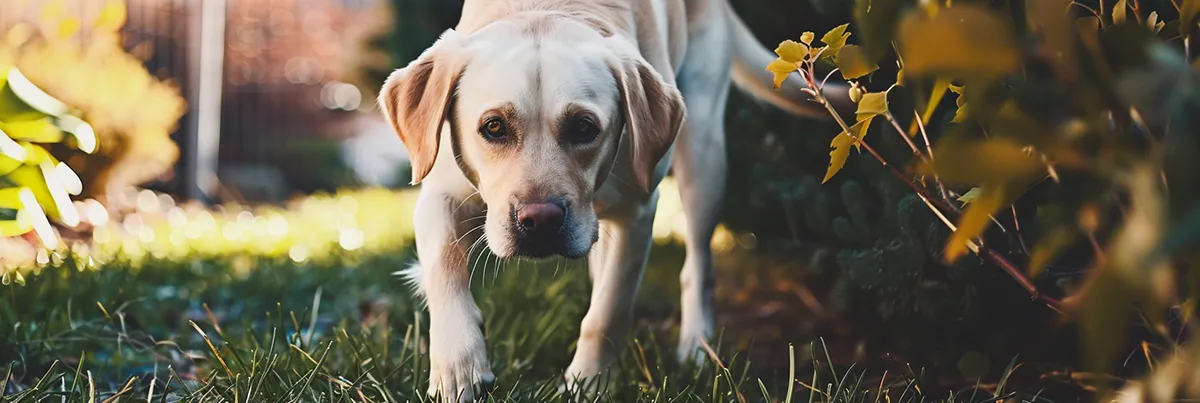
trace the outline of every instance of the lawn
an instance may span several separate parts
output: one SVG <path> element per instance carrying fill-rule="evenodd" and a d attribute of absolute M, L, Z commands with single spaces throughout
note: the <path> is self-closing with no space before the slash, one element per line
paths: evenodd
<path fill-rule="evenodd" d="M 72 253 L 44 257 L 44 268 L 23 274 L 24 284 L 6 284 L 0 310 L 1 401 L 123 402 L 128 401 L 306 401 L 400 402 L 422 401 L 429 370 L 425 347 L 427 317 L 403 281 L 391 274 L 413 259 L 407 219 L 412 193 L 376 192 L 349 197 L 323 197 L 280 209 L 243 212 L 234 206 L 219 211 L 148 207 L 142 218 L 110 226 L 90 253 L 100 261 Z M 746 302 L 745 280 L 762 274 L 722 265 L 720 293 L 722 333 L 707 364 L 684 368 L 671 360 L 677 320 L 677 277 L 684 251 L 671 238 L 672 200 L 665 196 L 660 232 L 639 300 L 637 329 L 607 383 L 603 402 L 674 401 L 686 402 L 987 400 L 1013 396 L 1002 383 L 986 392 L 976 389 L 960 395 L 925 396 L 919 369 L 889 375 L 851 368 L 832 368 L 816 338 L 779 341 L 778 332 L 794 324 L 745 320 L 768 306 L 802 313 L 799 306 Z M 489 355 L 499 382 L 489 400 L 521 402 L 563 401 L 558 391 L 588 299 L 589 285 L 583 262 L 501 262 L 481 255 L 474 285 L 485 319 Z M 775 342 L 756 346 L 760 334 L 776 334 Z"/>

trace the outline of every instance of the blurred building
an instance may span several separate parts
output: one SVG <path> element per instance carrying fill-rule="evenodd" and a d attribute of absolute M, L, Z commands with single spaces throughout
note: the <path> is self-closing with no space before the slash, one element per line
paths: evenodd
<path fill-rule="evenodd" d="M 294 193 L 307 193 L 385 177 L 379 162 L 403 159 L 403 146 L 374 110 L 374 99 L 348 83 L 361 59 L 370 55 L 362 50 L 364 38 L 386 27 L 390 17 L 386 0 L 125 0 L 127 14 L 121 37 L 126 50 L 138 57 L 157 78 L 174 82 L 191 104 L 195 104 L 202 32 L 201 13 L 205 2 L 224 1 L 224 40 L 221 70 L 218 163 L 222 199 L 277 200 Z M 0 29 L 22 21 L 36 21 L 46 8 L 56 8 L 76 17 L 84 26 L 95 20 L 108 0 L 4 0 Z M 182 150 L 175 174 L 150 187 L 183 194 L 183 172 L 196 146 L 187 140 L 195 127 L 196 111 L 191 107 L 172 136 Z M 368 164 L 376 172 L 357 176 L 346 164 Z M 345 148 L 343 142 L 353 137 L 357 140 Z"/>
<path fill-rule="evenodd" d="M 373 107 L 356 87 L 341 82 L 352 64 L 348 62 L 362 40 L 368 21 L 380 18 L 378 0 L 225 0 L 224 66 L 220 116 L 219 166 L 224 190 L 234 192 L 247 199 L 278 199 L 289 193 L 328 189 L 357 179 L 342 165 L 345 161 L 339 142 L 380 123 L 376 114 L 351 112 Z M 192 91 L 188 77 L 196 67 L 195 46 L 199 46 L 201 1 L 167 0 L 128 0 L 128 20 L 125 30 L 126 48 L 143 53 L 148 67 L 161 78 L 172 79 L 182 84 L 184 93 Z M 189 119 L 195 118 L 189 114 L 181 125 L 177 141 L 183 147 Z"/>

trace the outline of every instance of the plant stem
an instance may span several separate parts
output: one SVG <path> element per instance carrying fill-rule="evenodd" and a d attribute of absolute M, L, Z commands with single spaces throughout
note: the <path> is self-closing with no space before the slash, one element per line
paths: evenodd
<path fill-rule="evenodd" d="M 989 247 L 980 242 L 977 253 L 987 261 L 998 266 L 1008 274 L 1031 295 L 1032 300 L 1039 301 L 1056 312 L 1063 313 L 1061 301 L 1049 296 L 1043 295 L 1026 275 L 1024 271 L 1018 268 L 1003 256 Z M 960 213 L 959 209 L 943 199 L 934 197 L 924 188 L 916 184 L 911 178 L 894 167 L 868 144 L 862 138 L 856 138 L 857 143 L 870 154 L 895 177 L 900 180 L 929 203 L 936 204 L 938 208 L 950 212 L 956 216 Z M 809 89 L 814 101 L 824 106 L 843 130 L 843 135 L 852 136 L 849 127 L 823 95 L 821 86 L 815 81 L 814 71 L 811 63 L 808 63 L 808 69 L 800 69 L 801 75 Z M 901 131 L 902 137 L 905 132 Z"/>

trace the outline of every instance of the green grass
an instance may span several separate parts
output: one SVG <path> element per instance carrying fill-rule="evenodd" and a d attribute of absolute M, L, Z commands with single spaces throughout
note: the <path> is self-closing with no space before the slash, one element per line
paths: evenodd
<path fill-rule="evenodd" d="M 82 269 L 72 260 L 57 261 L 21 286 L 6 287 L 0 309 L 0 370 L 6 401 L 136 402 L 140 401 L 319 402 L 386 402 L 423 401 L 428 375 L 428 357 L 423 354 L 426 318 L 402 281 L 390 274 L 410 261 L 408 251 L 368 255 L 348 254 L 301 265 L 290 260 L 238 256 L 175 261 L 149 260 L 136 267 L 114 262 L 97 269 Z M 717 347 L 722 366 L 682 367 L 673 362 L 674 295 L 671 289 L 682 254 L 676 247 L 657 248 L 638 307 L 638 330 L 621 356 L 619 367 L 606 381 L 609 389 L 597 401 L 612 402 L 873 401 L 881 385 L 865 384 L 866 370 L 820 368 L 820 374 L 803 361 L 782 369 L 803 382 L 787 384 L 787 373 L 773 373 L 745 360 L 746 352 Z M 589 291 L 586 271 L 580 263 L 513 263 L 501 268 L 493 262 L 476 277 L 477 299 L 485 314 L 489 355 L 499 382 L 489 401 L 535 402 L 566 401 L 558 392 L 562 370 L 567 366 Z M 928 399 L 910 378 L 887 384 L 892 401 Z"/>

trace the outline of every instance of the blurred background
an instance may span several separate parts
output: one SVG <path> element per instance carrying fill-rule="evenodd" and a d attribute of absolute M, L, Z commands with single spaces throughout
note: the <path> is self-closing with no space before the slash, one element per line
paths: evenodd
<path fill-rule="evenodd" d="M 12 67 L 94 129 L 96 150 L 81 150 L 82 134 L 39 144 L 68 166 L 82 186 L 65 204 L 48 190 L 45 216 L 57 225 L 43 231 L 26 203 L 7 219 L 19 228 L 0 240 L 5 284 L 24 284 L 5 291 L 0 327 L 34 323 L 0 335 L 0 362 L 14 362 L 1 394 L 32 390 L 42 375 L 90 362 L 127 363 L 114 371 L 97 369 L 97 382 L 116 393 L 130 376 L 166 380 L 160 362 L 175 366 L 184 385 L 238 387 L 233 375 L 253 365 L 217 362 L 196 332 L 230 343 L 220 348 L 247 353 L 272 321 L 278 319 L 306 356 L 319 353 L 310 340 L 342 340 L 337 329 L 391 325 L 332 355 L 337 375 L 361 370 L 395 395 L 410 396 L 421 372 L 394 374 L 412 364 L 392 356 L 382 366 L 358 368 L 355 357 L 363 345 L 409 351 L 405 330 L 418 332 L 425 319 L 405 288 L 389 274 L 412 258 L 410 217 L 413 198 L 405 148 L 375 107 L 376 92 L 388 74 L 417 56 L 458 19 L 462 2 L 429 0 L 0 0 L 0 68 Z M 905 393 L 916 383 L 938 396 L 978 389 L 999 396 L 1006 381 L 1025 383 L 1030 391 L 1057 390 L 1068 396 L 1091 391 L 1070 368 L 1079 353 L 1073 330 L 1005 273 L 972 254 L 949 265 L 941 261 L 949 229 L 881 165 L 857 153 L 835 179 L 822 183 L 829 161 L 830 139 L 841 130 L 834 121 L 796 118 L 733 92 L 726 114 L 731 173 L 719 232 L 718 325 L 726 329 L 718 352 L 766 382 L 762 392 L 779 396 L 796 364 L 814 374 L 828 364 L 865 368 L 858 382 Z M 532 374 L 549 380 L 564 363 L 586 301 L 586 275 L 566 274 L 551 264 L 531 272 L 505 271 L 481 301 L 501 342 L 498 375 Z M 666 181 L 655 227 L 656 247 L 639 304 L 639 335 L 658 335 L 666 348 L 647 350 L 667 357 L 675 320 L 683 222 L 673 182 Z M 854 0 L 757 1 L 730 1 L 767 48 L 807 31 L 822 33 L 851 20 Z M 1087 260 L 1080 264 L 1050 264 L 1035 285 L 1047 294 L 1062 295 L 1080 278 Z M 914 155 L 899 136 L 872 135 L 872 146 L 891 161 L 906 161 Z M 652 367 L 644 354 L 626 366 L 636 388 L 645 388 L 639 368 Z M 534 323 L 549 337 L 526 341 L 521 323 Z M 953 102 L 945 102 L 933 120 L 948 123 L 955 115 Z M 862 81 L 868 91 L 885 91 L 892 81 Z M 176 342 L 184 353 L 164 352 L 157 341 Z M 895 76 L 898 66 L 884 62 L 876 74 Z M 13 83 L 18 102 L 36 104 Z M 1017 356 L 1033 372 L 1013 372 Z M 282 375 L 302 380 L 308 368 Z M 46 174 L 45 183 L 71 178 Z M 1090 244 L 1071 252 L 1090 256 Z M 49 238 L 61 247 L 42 250 Z M 43 338 L 60 331 L 73 337 Z M 758 393 L 758 383 L 740 388 Z"/>

